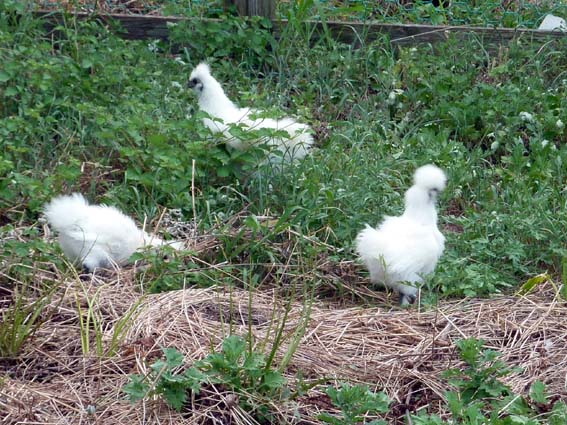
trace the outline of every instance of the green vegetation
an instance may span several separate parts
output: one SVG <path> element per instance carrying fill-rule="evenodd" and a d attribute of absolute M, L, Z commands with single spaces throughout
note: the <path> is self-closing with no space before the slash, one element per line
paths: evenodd
<path fill-rule="evenodd" d="M 80 279 L 77 277 L 77 283 L 81 288 L 81 294 L 75 293 L 76 308 L 78 315 L 80 334 L 82 352 L 84 356 L 88 356 L 92 354 L 91 341 L 93 338 L 95 342 L 95 350 L 97 357 L 111 356 L 115 355 L 120 345 L 125 334 L 129 328 L 132 322 L 140 312 L 139 307 L 144 298 L 143 296 L 119 319 L 113 328 L 112 334 L 109 340 L 105 347 L 104 340 L 104 335 L 103 318 L 101 313 L 98 308 L 99 304 L 99 297 L 101 292 L 107 289 L 105 285 L 101 285 L 91 298 L 87 289 Z M 81 299 L 86 300 L 86 308 L 81 307 Z"/>
<path fill-rule="evenodd" d="M 435 2 L 442 5 L 436 7 L 431 0 L 305 0 L 300 1 L 278 0 L 277 5 L 277 17 L 284 18 L 293 17 L 301 7 L 309 9 L 308 18 L 318 20 L 372 21 L 394 23 L 410 23 L 440 25 L 465 25 L 513 28 L 517 27 L 530 28 L 537 28 L 546 14 L 551 13 L 565 18 L 567 14 L 567 6 L 564 2 L 551 0 L 513 0 L 504 2 L 493 0 L 442 0 Z M 59 7 L 72 5 L 83 10 L 111 10 L 116 13 L 157 13 L 167 16 L 194 16 L 215 18 L 228 14 L 235 14 L 236 10 L 225 10 L 223 0 L 139 0 L 134 3 L 109 3 L 105 4 L 83 0 L 59 1 Z M 54 7 L 54 1 L 40 0 L 35 2 L 43 7 Z"/>
<path fill-rule="evenodd" d="M 517 0 L 505 2 L 493 0 L 467 0 L 437 1 L 440 6 L 436 7 L 432 1 L 422 0 L 407 1 L 401 0 L 326 0 L 320 1 L 312 0 L 301 3 L 308 3 L 313 7 L 317 6 L 310 18 L 319 19 L 373 21 L 393 23 L 412 23 L 436 25 L 465 25 L 516 28 L 514 27 L 537 28 L 546 14 L 550 13 L 565 17 L 567 13 L 567 5 L 552 0 L 536 1 Z M 295 2 L 279 2 L 280 15 L 285 16 L 289 9 L 293 9 Z"/>
<path fill-rule="evenodd" d="M 31 301 L 29 283 L 25 282 L 21 284 L 15 284 L 12 288 L 10 308 L 2 312 L 0 316 L 0 357 L 12 358 L 18 355 L 27 339 L 32 336 L 42 323 L 41 316 L 45 308 L 51 300 L 53 291 L 48 289 L 41 290 L 39 296 Z"/>
<path fill-rule="evenodd" d="M 2 262 L 0 278 L 0 298 L 8 307 L 0 310 L 0 358 L 17 358 L 27 341 L 51 315 L 57 306 L 48 308 L 58 287 L 53 283 L 59 276 L 47 268 L 46 264 L 58 264 L 57 257 L 52 247 L 39 238 L 39 232 L 35 229 L 31 229 L 24 232 L 24 236 L 31 240 L 23 242 L 8 237 L 1 242 Z M 6 236 L 10 231 L 10 226 L 5 226 Z"/>
<path fill-rule="evenodd" d="M 527 424 L 532 425 L 545 424 L 563 424 L 567 418 L 567 405 L 563 401 L 549 400 L 545 393 L 545 385 L 537 380 L 531 387 L 529 397 L 525 398 L 513 393 L 508 385 L 503 384 L 500 380 L 514 371 L 498 358 L 500 354 L 494 350 L 484 349 L 482 340 L 471 339 L 459 340 L 456 344 L 462 360 L 466 363 L 467 367 L 463 370 L 453 368 L 445 372 L 449 382 L 456 390 L 447 392 L 445 396 L 452 417 L 452 421 L 443 421 L 440 417 L 435 415 L 429 416 L 423 415 L 412 418 L 412 422 L 421 425 L 436 425 L 457 423 L 467 425 L 479 425 L 483 424 L 498 425 Z"/>
<path fill-rule="evenodd" d="M 165 359 L 156 360 L 151 366 L 147 375 L 130 375 L 130 382 L 122 388 L 132 403 L 154 395 L 161 395 L 170 406 L 179 411 L 183 409 L 190 393 L 196 396 L 200 394 L 202 387 L 213 385 L 236 394 L 238 403 L 244 410 L 252 413 L 260 420 L 268 420 L 270 415 L 266 405 L 268 399 L 282 403 L 291 401 L 293 397 L 286 385 L 286 381 L 280 372 L 271 369 L 264 355 L 254 350 L 239 336 L 229 336 L 223 342 L 221 352 L 210 354 L 202 360 L 195 362 L 192 367 L 183 369 L 184 356 L 174 348 L 163 348 Z M 387 413 L 389 401 L 385 393 L 372 393 L 367 386 L 343 384 L 339 390 L 329 386 L 327 393 L 336 407 L 340 409 L 343 415 L 341 419 L 326 413 L 319 416 L 326 424 L 358 424 L 366 413 Z M 364 422 L 377 425 L 386 423 L 382 421 Z"/>
<path fill-rule="evenodd" d="M 185 407 L 189 394 L 198 395 L 204 386 L 215 385 L 238 396 L 236 400 L 244 410 L 251 412 L 260 420 L 268 420 L 267 400 L 290 404 L 294 398 L 289 388 L 285 388 L 286 381 L 279 372 L 270 369 L 263 355 L 251 349 L 247 349 L 246 342 L 241 337 L 231 336 L 224 340 L 221 353 L 212 353 L 189 368 L 184 368 L 184 356 L 174 348 L 162 349 L 166 360 L 157 360 L 151 366 L 147 375 L 130 375 L 130 382 L 122 389 L 133 403 L 152 395 L 160 395 L 172 407 L 179 411 Z M 563 424 L 567 418 L 567 403 L 547 397 L 544 384 L 538 381 L 532 384 L 528 398 L 513 393 L 510 387 L 500 381 L 514 371 L 500 360 L 498 352 L 484 348 L 482 340 L 471 338 L 456 342 L 459 353 L 466 366 L 463 370 L 454 368 L 445 372 L 448 383 L 454 390 L 446 392 L 445 399 L 452 418 L 447 421 L 436 415 L 419 414 L 411 417 L 411 423 L 423 425 L 461 424 L 468 425 L 502 425 L 525 424 L 533 425 L 546 424 L 556 425 Z M 366 385 L 351 385 L 347 383 L 338 388 L 330 386 L 325 390 L 333 405 L 341 411 L 340 417 L 324 412 L 317 417 L 325 423 L 337 425 L 360 424 L 384 425 L 388 422 L 376 419 L 366 422 L 366 416 L 388 413 L 390 401 L 384 392 L 371 392 Z"/>
<path fill-rule="evenodd" d="M 362 423 L 370 425 L 386 425 L 385 421 L 374 420 L 369 422 L 365 421 L 363 415 L 367 414 L 384 413 L 388 412 L 388 407 L 390 402 L 387 396 L 383 392 L 375 393 L 369 390 L 367 386 L 361 385 L 352 386 L 348 384 L 343 384 L 340 389 L 329 387 L 326 392 L 331 399 L 334 405 L 340 409 L 343 416 L 339 419 L 327 413 L 322 414 L 318 417 L 326 423 L 337 425 L 351 425 Z"/>
<path fill-rule="evenodd" d="M 319 240 L 336 247 L 343 258 L 352 258 L 351 242 L 364 223 L 376 223 L 386 214 L 398 214 L 403 207 L 403 192 L 409 185 L 414 168 L 432 161 L 448 171 L 450 184 L 440 204 L 441 225 L 447 229 L 447 249 L 434 278 L 429 282 L 430 290 L 450 295 L 490 295 L 547 270 L 557 277 L 567 252 L 561 231 L 567 224 L 563 195 L 567 149 L 563 143 L 567 118 L 563 43 L 549 43 L 538 50 L 518 41 L 496 55 L 480 48 L 476 40 L 464 45 L 449 40 L 443 47 L 443 54 L 434 54 L 429 46 L 403 49 L 396 55 L 382 40 L 354 49 L 326 38 L 308 44 L 311 32 L 293 20 L 277 48 L 262 21 L 227 18 L 215 28 L 194 22 L 174 29 L 172 46 L 184 46 L 183 53 L 172 59 L 169 44 L 125 41 L 114 36 L 94 22 L 70 22 L 57 28 L 58 38 L 46 38 L 40 22 L 5 5 L 2 17 L 2 70 L 0 74 L 0 125 L 1 161 L 0 208 L 6 224 L 37 218 L 43 203 L 61 191 L 80 191 L 92 199 L 117 205 L 142 222 L 145 216 L 151 221 L 159 217 L 160 207 L 180 208 L 187 221 L 195 219 L 203 233 L 215 226 L 225 245 L 210 262 L 261 264 L 267 261 L 288 262 L 273 246 L 288 228 L 308 237 L 298 239 L 297 258 L 312 263 L 322 250 Z M 282 171 L 266 169 L 256 173 L 257 152 L 229 152 L 218 137 L 211 135 L 194 112 L 195 99 L 183 86 L 193 65 L 207 57 L 232 98 L 268 110 L 289 111 L 312 123 L 319 135 L 319 150 L 300 164 Z M 251 217 L 236 237 L 224 223 L 245 207 Z M 154 284 L 156 290 L 180 288 L 183 271 Z M 279 218 L 275 229 L 252 220 L 266 211 Z M 214 283 L 219 277 L 201 277 L 185 268 L 197 281 Z M 192 178 L 198 191 L 193 205 L 191 186 Z M 198 31 L 197 45 L 189 37 Z M 262 238 L 249 238 L 250 230 Z"/>
<path fill-rule="evenodd" d="M 130 383 L 124 387 L 124 391 L 132 402 L 140 400 L 147 396 L 156 395 L 162 395 L 169 405 L 179 411 L 183 408 L 187 400 L 188 390 L 198 395 L 203 385 L 216 385 L 226 389 L 238 395 L 237 401 L 246 411 L 250 411 L 260 417 L 269 416 L 269 411 L 264 404 L 266 399 L 277 399 L 284 388 L 285 380 L 279 372 L 270 368 L 264 355 L 251 349 L 243 339 L 234 335 L 226 338 L 223 343 L 221 352 L 210 354 L 205 358 L 194 363 L 192 367 L 186 369 L 182 372 L 177 370 L 183 365 L 184 357 L 180 352 L 173 348 L 167 348 L 163 349 L 165 360 L 158 360 L 151 365 L 148 376 L 134 375 L 130 376 Z"/>

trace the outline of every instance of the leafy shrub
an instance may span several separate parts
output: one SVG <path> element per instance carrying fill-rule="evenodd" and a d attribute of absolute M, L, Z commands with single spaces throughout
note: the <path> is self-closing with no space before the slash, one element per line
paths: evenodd
<path fill-rule="evenodd" d="M 450 184 L 440 204 L 440 223 L 447 237 L 447 249 L 429 286 L 446 295 L 486 295 L 503 291 L 543 271 L 558 275 L 567 252 L 559 229 L 567 225 L 567 213 L 562 202 L 567 149 L 565 145 L 566 99 L 564 40 L 547 44 L 537 51 L 521 39 L 497 53 L 479 48 L 483 40 L 458 41 L 450 38 L 445 44 L 393 50 L 384 38 L 367 42 L 361 33 L 357 48 L 334 41 L 329 33 L 317 34 L 303 20 L 317 4 L 305 1 L 290 10 L 290 22 L 277 42 L 263 22 L 226 17 L 211 25 L 194 20 L 172 29 L 173 43 L 121 40 L 94 21 L 78 22 L 69 16 L 56 30 L 58 37 L 49 38 L 41 23 L 14 2 L 3 2 L 0 20 L 0 179 L 0 211 L 6 224 L 36 217 L 43 203 L 60 192 L 80 191 L 93 200 L 118 205 L 141 221 L 154 218 L 162 206 L 177 207 L 207 230 L 246 208 L 250 214 L 282 216 L 293 231 L 333 246 L 333 256 L 352 259 L 352 240 L 365 223 L 375 225 L 385 216 L 403 211 L 403 193 L 410 185 L 414 168 L 432 161 L 447 170 Z M 231 97 L 261 110 L 284 111 L 312 124 L 317 133 L 319 150 L 295 166 L 280 170 L 263 170 L 257 151 L 234 152 L 203 126 L 192 95 L 183 87 L 191 68 L 202 59 L 212 60 L 215 73 Z M 249 252 L 251 262 L 260 262 L 274 255 L 271 236 L 260 243 L 242 237 L 218 259 L 232 261 Z M 155 288 L 176 288 L 177 268 L 171 265 Z M 301 246 L 312 263 L 323 253 L 307 244 Z M 180 56 L 174 48 L 186 48 Z"/>
<path fill-rule="evenodd" d="M 183 47 L 187 59 L 195 65 L 203 60 L 217 58 L 223 60 L 226 67 L 226 59 L 231 59 L 238 63 L 249 66 L 248 70 L 260 67 L 273 57 L 269 54 L 276 43 L 269 30 L 272 25 L 269 20 L 259 17 L 244 17 L 222 16 L 217 20 L 204 23 L 196 19 L 190 19 L 169 26 L 169 38 L 175 49 L 179 46 Z"/>
<path fill-rule="evenodd" d="M 147 396 L 156 395 L 161 395 L 169 405 L 178 411 L 182 409 L 187 399 L 188 390 L 198 395 L 202 385 L 221 385 L 238 394 L 241 406 L 248 411 L 259 409 L 263 411 L 262 405 L 252 401 L 251 397 L 274 397 L 283 388 L 285 381 L 279 372 L 270 369 L 263 355 L 252 350 L 247 349 L 246 342 L 240 337 L 234 335 L 226 338 L 223 342 L 221 352 L 210 354 L 183 372 L 177 372 L 183 364 L 183 355 L 173 348 L 163 348 L 165 360 L 159 360 L 152 364 L 148 376 L 136 375 L 131 375 L 129 384 L 124 387 L 124 391 L 132 402 L 140 400 Z M 264 411 L 259 414 L 268 414 Z"/>
<path fill-rule="evenodd" d="M 499 353 L 493 350 L 485 350 L 483 340 L 471 338 L 462 340 L 456 342 L 461 359 L 467 364 L 465 369 L 449 369 L 444 375 L 455 389 L 446 393 L 447 404 L 453 418 L 449 421 L 444 421 L 437 415 L 421 415 L 412 417 L 412 422 L 421 425 L 435 425 L 460 423 L 468 425 L 479 425 L 483 424 L 498 425 L 526 424 L 535 425 L 542 423 L 540 419 L 546 419 L 547 423 L 560 424 L 567 414 L 567 405 L 561 401 L 549 400 L 545 393 L 545 385 L 539 381 L 533 382 L 528 399 L 513 393 L 509 386 L 502 383 L 500 379 L 516 371 L 498 359 Z"/>
<path fill-rule="evenodd" d="M 352 386 L 348 384 L 343 384 L 339 390 L 333 387 L 328 387 L 326 391 L 335 406 L 341 410 L 343 417 L 339 419 L 326 413 L 319 415 L 319 419 L 326 423 L 337 425 L 351 425 L 362 423 L 370 425 L 385 425 L 386 421 L 375 420 L 368 422 L 364 420 L 364 414 L 386 413 L 390 402 L 386 394 L 382 392 L 376 393 L 370 391 L 367 386 L 361 385 Z"/>

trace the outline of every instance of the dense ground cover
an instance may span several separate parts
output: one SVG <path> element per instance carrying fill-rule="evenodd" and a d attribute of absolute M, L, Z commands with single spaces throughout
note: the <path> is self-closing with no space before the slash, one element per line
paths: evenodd
<path fill-rule="evenodd" d="M 567 13 L 567 5 L 561 2 L 550 0 L 464 1 L 396 0 L 328 0 L 316 1 L 310 0 L 299 2 L 282 0 L 277 2 L 277 16 L 283 19 L 294 13 L 298 3 L 309 9 L 309 19 L 360 21 L 372 20 L 377 22 L 462 25 L 508 27 L 537 28 L 547 13 L 565 17 Z M 62 8 L 89 11 L 162 15 L 217 17 L 226 13 L 225 3 L 221 0 L 142 0 L 123 2 L 108 0 L 93 2 L 84 0 L 38 0 L 34 2 L 44 8 Z"/>
<path fill-rule="evenodd" d="M 77 277 L 39 221 L 42 204 L 58 193 L 80 191 L 92 200 L 117 205 L 140 222 L 188 240 L 192 253 L 168 259 L 144 257 L 150 266 L 129 282 L 153 292 L 216 285 L 285 289 L 284 299 L 313 299 L 370 302 L 364 272 L 353 265 L 352 240 L 365 223 L 376 224 L 384 215 L 401 213 L 404 193 L 417 166 L 432 162 L 447 170 L 450 181 L 440 203 L 440 223 L 448 244 L 435 275 L 428 279 L 421 304 L 428 310 L 440 297 L 489 296 L 500 292 L 513 293 L 532 276 L 547 272 L 557 283 L 565 273 L 567 212 L 565 187 L 567 96 L 565 41 L 556 41 L 533 47 L 520 38 L 497 52 L 486 50 L 475 38 L 464 44 L 450 39 L 442 45 L 392 50 L 385 39 L 363 44 L 358 50 L 324 36 L 316 40 L 300 20 L 317 11 L 307 8 L 290 12 L 291 23 L 280 41 L 274 40 L 265 21 L 226 18 L 215 24 L 192 22 L 172 27 L 172 42 L 124 41 L 94 22 L 68 20 L 51 35 L 16 2 L 6 1 L 0 7 L 0 202 L 3 312 L 8 311 L 16 294 L 45 293 L 51 298 L 53 285 Z M 191 68 L 205 58 L 231 97 L 245 105 L 298 116 L 315 127 L 318 149 L 304 161 L 282 171 L 258 166 L 258 152 L 232 153 L 201 124 L 194 97 L 185 87 Z M 178 210 L 176 219 L 162 225 L 165 208 Z M 18 349 L 11 344 L 5 352 L 17 355 Z"/>
<path fill-rule="evenodd" d="M 42 204 L 60 191 L 80 190 L 95 200 L 116 204 L 141 219 L 155 220 L 161 207 L 181 208 L 186 220 L 195 220 L 204 231 L 227 220 L 245 207 L 251 214 L 285 217 L 286 226 L 334 246 L 343 258 L 350 258 L 352 239 L 365 222 L 375 224 L 385 214 L 398 214 L 402 208 L 402 196 L 417 165 L 433 162 L 447 170 L 450 184 L 440 204 L 441 222 L 447 232 L 448 250 L 431 285 L 447 294 L 488 294 L 517 285 L 531 275 L 547 271 L 558 275 L 566 253 L 561 230 L 566 225 L 565 192 L 565 90 L 563 45 L 559 43 L 531 47 L 519 40 L 497 54 L 485 51 L 474 40 L 464 46 L 448 41 L 436 55 L 429 46 L 391 51 L 384 41 L 354 49 L 325 38 L 310 46 L 309 32 L 297 24 L 278 45 L 259 22 L 242 23 L 234 18 L 207 27 L 192 23 L 174 29 L 173 44 L 186 43 L 182 53 L 175 56 L 160 42 L 127 42 L 115 37 L 94 23 L 60 26 L 58 38 L 45 38 L 37 21 L 4 13 L 2 89 L 2 223 L 8 226 L 37 218 Z M 256 168 L 253 155 L 231 153 L 200 124 L 192 94 L 184 87 L 192 65 L 206 58 L 233 98 L 256 107 L 295 114 L 316 128 L 319 150 L 300 165 L 272 175 L 270 169 L 251 177 L 250 172 Z M 269 244 L 256 253 L 269 259 Z M 231 260 L 231 253 L 224 251 L 218 261 Z M 191 179 L 197 189 L 191 193 Z"/>

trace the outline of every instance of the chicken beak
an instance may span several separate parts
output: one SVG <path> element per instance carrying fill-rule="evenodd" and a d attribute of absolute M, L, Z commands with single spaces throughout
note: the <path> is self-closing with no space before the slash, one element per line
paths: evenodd
<path fill-rule="evenodd" d="M 435 188 L 430 190 L 429 191 L 428 193 L 430 201 L 436 202 L 435 201 L 437 200 L 439 193 L 438 189 Z"/>

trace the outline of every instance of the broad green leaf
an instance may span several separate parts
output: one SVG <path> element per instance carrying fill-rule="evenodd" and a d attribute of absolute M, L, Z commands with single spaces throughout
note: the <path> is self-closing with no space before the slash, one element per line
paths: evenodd
<path fill-rule="evenodd" d="M 8 87 L 5 92 L 5 94 L 7 97 L 11 97 L 17 95 L 18 93 L 17 89 L 14 87 Z"/>
<path fill-rule="evenodd" d="M 0 83 L 2 83 L 6 82 L 11 79 L 11 76 L 7 73 L 5 71 L 1 71 L 0 69 Z"/>
<path fill-rule="evenodd" d="M 172 369 L 177 367 L 183 364 L 184 358 L 183 354 L 179 352 L 176 348 L 164 348 L 163 351 L 165 355 L 167 363 L 168 368 Z"/>
<path fill-rule="evenodd" d="M 230 168 L 226 166 L 222 166 L 217 168 L 217 176 L 220 177 L 228 177 L 230 174 Z"/>
<path fill-rule="evenodd" d="M 543 382 L 539 381 L 535 381 L 532 385 L 530 389 L 530 398 L 534 401 L 538 403 L 546 403 L 545 385 Z"/>
<path fill-rule="evenodd" d="M 167 403 L 176 410 L 180 411 L 187 399 L 186 387 L 180 383 L 169 385 L 163 388 L 163 395 Z"/>
<path fill-rule="evenodd" d="M 282 387 L 285 383 L 285 379 L 279 372 L 273 371 L 268 371 L 264 376 L 262 387 L 265 387 L 271 390 L 274 390 Z"/>
<path fill-rule="evenodd" d="M 91 59 L 85 58 L 81 60 L 81 68 L 89 68 L 93 66 L 93 63 Z"/>
<path fill-rule="evenodd" d="M 153 134 L 147 137 L 148 142 L 154 145 L 159 146 L 160 146 L 167 142 L 168 139 L 166 135 L 160 134 Z"/>
<path fill-rule="evenodd" d="M 144 398 L 149 390 L 149 386 L 145 382 L 145 377 L 142 375 L 134 374 L 130 376 L 130 382 L 123 387 L 123 391 L 127 394 L 130 401 L 135 402 Z"/>
<path fill-rule="evenodd" d="M 206 375 L 195 368 L 190 368 L 185 371 L 184 376 L 186 379 L 186 384 L 195 394 L 199 394 L 202 383 L 206 381 L 207 377 Z"/>
<path fill-rule="evenodd" d="M 224 340 L 222 346 L 222 351 L 226 358 L 229 363 L 236 365 L 244 352 L 246 348 L 246 344 L 244 340 L 239 336 L 235 335 L 231 335 Z"/>
<path fill-rule="evenodd" d="M 523 296 L 531 292 L 534 288 L 551 280 L 551 277 L 546 273 L 540 274 L 529 279 L 523 284 L 517 292 L 517 295 Z"/>

